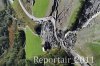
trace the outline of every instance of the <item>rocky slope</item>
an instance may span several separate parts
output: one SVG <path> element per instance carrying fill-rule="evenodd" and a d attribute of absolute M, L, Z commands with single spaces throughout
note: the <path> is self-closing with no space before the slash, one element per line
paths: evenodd
<path fill-rule="evenodd" d="M 78 19 L 77 20 L 75 26 L 74 25 L 73 30 L 78 29 L 76 28 L 81 28 L 82 26 L 82 24 L 83 26 L 86 21 L 87 23 L 87 19 L 88 20 L 94 15 L 98 12 L 100 11 L 100 1 L 98 0 L 85 0 L 85 3 L 82 9 Z"/>

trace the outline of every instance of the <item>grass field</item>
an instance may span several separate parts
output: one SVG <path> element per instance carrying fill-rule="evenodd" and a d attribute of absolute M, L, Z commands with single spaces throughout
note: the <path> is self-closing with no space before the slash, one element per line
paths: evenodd
<path fill-rule="evenodd" d="M 88 57 L 89 59 L 89 63 L 94 66 L 100 66 L 100 42 L 95 41 L 95 42 L 90 42 L 90 43 L 87 43 L 85 44 L 86 46 L 85 47 L 83 46 L 83 48 L 80 49 L 78 48 L 76 49 L 80 55 L 84 57 Z M 90 57 L 93 57 L 93 63 L 92 63 L 92 60 L 90 59 Z M 78 66 L 80 66 L 79 64 Z M 83 48 L 84 48 L 84 49 Z M 82 49 L 83 49 L 83 50 Z M 77 66 L 77 65 L 76 65 Z"/>
<path fill-rule="evenodd" d="M 43 55 L 41 54 L 43 54 L 41 42 L 42 42 L 41 38 L 33 33 L 29 27 L 27 27 L 25 31 L 26 35 L 26 45 L 25 49 L 26 53 L 26 58 L 29 59 L 33 58 L 33 56 Z"/>
<path fill-rule="evenodd" d="M 92 43 L 88 44 L 88 46 L 91 50 L 93 54 L 94 60 L 94 66 L 100 66 L 100 42 L 94 42 L 96 43 Z"/>
<path fill-rule="evenodd" d="M 83 2 L 82 1 L 84 0 L 76 0 L 76 4 L 75 4 L 70 16 L 69 17 L 69 27 L 74 26 L 71 24 L 74 24 L 77 18 L 81 8 L 82 8 Z"/>
<path fill-rule="evenodd" d="M 92 20 L 90 24 L 92 24 L 86 28 L 82 29 L 84 30 L 79 31 L 77 35 L 77 40 L 75 48 L 76 47 L 77 48 L 78 46 L 78 51 L 77 52 L 81 55 L 85 57 L 88 56 L 89 57 L 93 56 L 94 58 L 94 64 L 93 65 L 91 64 L 93 66 L 100 66 L 100 15 L 96 17 L 96 18 Z"/>
<path fill-rule="evenodd" d="M 46 12 L 47 14 L 47 9 L 49 4 L 49 0 L 35 0 L 35 3 L 32 10 L 33 10 L 33 12 L 34 16 L 38 17 L 42 17 L 45 16 Z"/>
<path fill-rule="evenodd" d="M 33 33 L 34 32 L 34 28 L 36 25 L 32 20 L 28 18 L 24 12 L 23 11 L 22 8 L 20 6 L 19 2 L 18 2 L 18 0 L 14 0 L 14 3 L 12 4 L 12 6 L 16 13 L 16 15 L 15 15 L 18 19 L 21 19 L 22 21 L 25 22 L 27 26 L 28 25 L 29 27 L 26 28 L 25 33 L 26 33 L 26 47 L 25 47 L 25 51 L 26 51 L 26 57 L 27 59 L 31 59 L 33 56 L 41 55 L 43 52 L 42 52 L 41 42 L 42 42 L 41 38 Z M 29 28 L 29 27 L 31 27 Z M 30 28 L 32 28 L 30 29 Z M 31 29 L 32 29 L 32 30 Z"/>

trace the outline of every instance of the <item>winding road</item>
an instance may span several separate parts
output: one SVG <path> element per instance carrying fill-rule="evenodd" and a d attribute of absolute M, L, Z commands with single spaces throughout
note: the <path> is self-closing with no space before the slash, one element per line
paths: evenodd
<path fill-rule="evenodd" d="M 87 27 L 93 19 L 97 17 L 99 14 L 100 16 L 100 11 L 98 12 L 91 17 L 82 27 L 83 28 Z"/>
<path fill-rule="evenodd" d="M 40 23 L 38 24 L 42 24 L 42 23 L 47 21 L 50 20 L 54 20 L 54 18 L 52 17 L 47 17 L 41 18 L 37 18 L 34 16 L 28 13 L 24 6 L 23 5 L 21 1 L 22 0 L 19 0 L 20 5 L 27 16 L 34 21 Z"/>
<path fill-rule="evenodd" d="M 34 16 L 28 13 L 24 6 L 23 5 L 21 1 L 22 0 L 19 0 L 19 3 L 25 13 L 28 17 L 34 21 L 39 24 L 43 24 L 45 22 L 51 21 L 53 23 L 54 27 L 54 34 L 58 42 L 59 40 L 57 37 L 56 32 L 56 28 L 55 24 L 56 20 L 55 21 L 54 17 L 51 16 L 42 18 L 37 18 Z"/>
<path fill-rule="evenodd" d="M 68 52 L 68 48 L 65 47 L 67 46 L 64 46 L 63 41 L 62 39 L 59 40 L 56 34 L 57 34 L 56 31 L 56 27 L 55 23 L 56 21 L 54 17 L 52 16 L 40 18 L 38 18 L 28 13 L 26 9 L 24 7 L 21 1 L 22 0 L 18 0 L 21 7 L 27 16 L 34 21 L 39 24 L 43 24 L 45 22 L 51 21 L 53 23 L 54 29 L 54 34 L 58 42 L 61 42 L 61 47 L 67 52 Z M 78 57 L 78 58 L 74 60 L 77 61 L 83 66 L 91 66 L 89 65 L 85 62 L 85 59 L 83 63 L 82 63 L 79 61 L 83 58 L 73 50 L 70 48 L 69 51 L 70 49 L 70 54 L 72 54 L 75 58 Z M 91 16 L 93 17 L 89 19 L 83 26 L 83 28 L 86 27 L 87 27 L 87 26 L 93 18 L 94 18 L 100 14 L 100 12 L 99 12 L 93 16 Z M 66 33 L 65 36 L 65 37 L 71 32 L 73 31 L 70 31 Z M 55 12 L 55 14 L 56 14 L 56 13 Z"/>

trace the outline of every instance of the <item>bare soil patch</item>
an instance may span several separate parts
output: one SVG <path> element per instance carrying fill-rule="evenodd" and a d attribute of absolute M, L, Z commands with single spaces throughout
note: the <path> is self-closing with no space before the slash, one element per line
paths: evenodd
<path fill-rule="evenodd" d="M 9 40 L 10 48 L 12 48 L 14 43 L 14 29 L 13 25 L 10 25 L 10 27 L 8 27 L 9 35 Z"/>

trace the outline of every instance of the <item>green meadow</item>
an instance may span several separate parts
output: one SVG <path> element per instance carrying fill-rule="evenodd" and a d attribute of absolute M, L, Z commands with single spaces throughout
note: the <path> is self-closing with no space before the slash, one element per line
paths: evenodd
<path fill-rule="evenodd" d="M 25 34 L 26 32 L 26 44 L 25 48 L 26 54 L 26 58 L 29 59 L 33 58 L 33 56 L 36 56 L 44 54 L 43 53 L 42 48 L 42 44 L 41 46 L 42 41 L 40 37 L 33 33 L 29 27 L 26 27 Z"/>
<path fill-rule="evenodd" d="M 92 52 L 93 53 L 94 61 L 94 66 L 100 66 L 100 42 L 94 42 L 89 44 L 88 45 L 88 46 Z"/>
<path fill-rule="evenodd" d="M 46 15 L 44 14 L 46 14 L 49 3 L 49 0 L 35 0 L 35 3 L 32 9 L 33 10 L 33 14 L 37 17 L 42 17 Z"/>
<path fill-rule="evenodd" d="M 72 27 L 78 17 L 78 13 L 79 14 L 82 7 L 84 3 L 84 1 L 82 0 L 76 0 L 76 3 L 71 13 L 71 15 L 70 15 L 68 20 L 69 22 L 68 28 Z"/>

